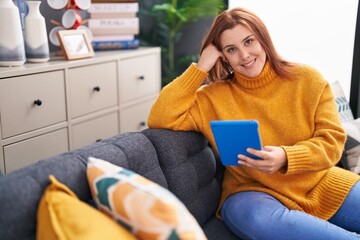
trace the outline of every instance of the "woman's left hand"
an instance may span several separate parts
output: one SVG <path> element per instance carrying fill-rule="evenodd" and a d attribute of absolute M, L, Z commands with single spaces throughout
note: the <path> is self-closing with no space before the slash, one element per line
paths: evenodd
<path fill-rule="evenodd" d="M 245 166 L 261 171 L 265 173 L 272 174 L 276 172 L 282 168 L 287 166 L 287 159 L 286 154 L 283 148 L 274 146 L 266 146 L 261 150 L 256 150 L 249 147 L 246 151 L 262 159 L 255 159 L 239 154 L 238 157 L 239 160 L 238 163 Z"/>

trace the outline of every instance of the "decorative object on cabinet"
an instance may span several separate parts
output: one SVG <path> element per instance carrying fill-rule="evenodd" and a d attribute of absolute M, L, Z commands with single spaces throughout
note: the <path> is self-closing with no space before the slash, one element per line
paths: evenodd
<path fill-rule="evenodd" d="M 12 0 L 0 0 L 0 56 L 0 66 L 20 66 L 24 64 L 26 60 L 25 52 L 24 41 L 20 19 L 20 16 L 18 8 L 15 5 Z"/>
<path fill-rule="evenodd" d="M 29 10 L 28 14 L 25 18 L 25 48 L 27 61 L 37 63 L 46 62 L 50 59 L 50 55 L 48 41 L 46 26 L 45 20 L 43 16 L 41 15 L 40 11 L 40 7 L 41 1 L 27 1 L 28 8 Z"/>
<path fill-rule="evenodd" d="M 89 9 L 91 5 L 91 1 L 89 0 L 69 0 L 70 6 L 70 8 L 75 9 L 81 10 L 85 10 Z"/>
<path fill-rule="evenodd" d="M 87 33 L 85 30 L 62 30 L 57 32 L 57 34 L 61 48 L 66 59 L 70 60 L 83 58 L 92 57 L 94 56 L 94 52 L 90 41 L 88 38 Z"/>
<path fill-rule="evenodd" d="M 70 10 L 66 10 L 62 16 L 62 26 L 67 29 L 75 29 L 82 24 L 82 18 L 80 14 L 75 10 L 73 9 L 68 9 Z"/>
<path fill-rule="evenodd" d="M 25 18 L 28 12 L 27 1 L 25 0 L 12 0 L 14 4 L 18 7 L 19 15 L 20 13 L 21 24 L 22 28 L 23 36 L 25 36 Z"/>
<path fill-rule="evenodd" d="M 68 0 L 47 0 L 48 6 L 53 9 L 56 10 L 60 10 L 64 8 L 68 5 Z"/>
<path fill-rule="evenodd" d="M 91 42 L 92 34 L 88 27 L 84 25 L 88 20 L 82 18 L 82 15 L 77 11 L 86 11 L 91 5 L 91 0 L 47 0 L 48 5 L 52 8 L 56 10 L 61 10 L 65 9 L 61 19 L 61 23 L 52 19 L 50 22 L 56 26 L 50 30 L 49 35 L 49 39 L 51 43 L 55 46 L 60 46 L 60 43 L 57 38 L 57 32 L 63 30 L 74 30 L 76 29 L 81 30 L 85 30 L 87 33 L 89 41 Z"/>
<path fill-rule="evenodd" d="M 24 67 L 16 68 L 0 68 L 0 172 L 7 173 L 45 158 L 90 144 L 123 132 L 139 131 L 146 127 L 147 118 L 151 107 L 160 92 L 161 85 L 160 62 L 160 48 L 155 47 L 132 50 L 106 51 L 98 52 L 93 58 L 86 58 L 76 61 L 68 61 L 60 57 L 52 57 L 49 64 L 31 64 L 25 63 Z"/>

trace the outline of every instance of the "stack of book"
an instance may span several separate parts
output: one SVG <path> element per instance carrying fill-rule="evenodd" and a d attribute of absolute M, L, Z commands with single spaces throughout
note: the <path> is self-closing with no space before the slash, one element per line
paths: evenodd
<path fill-rule="evenodd" d="M 91 5 L 88 11 L 89 15 L 88 26 L 91 31 L 93 36 L 92 45 L 95 51 L 102 50 L 134 49 L 139 47 L 139 39 L 137 39 L 135 35 L 139 34 L 139 19 L 137 15 L 139 8 L 137 0 L 93 0 Z"/>

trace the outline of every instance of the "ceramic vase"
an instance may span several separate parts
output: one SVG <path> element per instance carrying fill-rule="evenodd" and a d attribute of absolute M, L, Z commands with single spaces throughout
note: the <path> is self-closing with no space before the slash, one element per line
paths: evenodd
<path fill-rule="evenodd" d="M 23 65 L 26 60 L 24 44 L 24 40 L 21 26 L 19 10 L 15 5 L 12 0 L 0 0 L 0 66 L 19 66 Z"/>
<path fill-rule="evenodd" d="M 25 48 L 27 61 L 36 63 L 47 62 L 50 58 L 49 46 L 48 41 L 46 26 L 45 20 L 43 16 L 41 15 L 40 11 L 40 7 L 41 1 L 27 1 L 28 9 L 28 13 L 25 19 Z"/>

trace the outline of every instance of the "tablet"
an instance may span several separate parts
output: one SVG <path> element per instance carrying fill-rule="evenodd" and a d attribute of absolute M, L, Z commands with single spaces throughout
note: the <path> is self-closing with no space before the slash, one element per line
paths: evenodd
<path fill-rule="evenodd" d="M 216 144 L 220 157 L 221 162 L 226 166 L 241 166 L 237 162 L 238 160 L 237 155 L 242 154 L 250 157 L 256 159 L 260 159 L 260 158 L 251 154 L 246 151 L 247 148 L 262 149 L 261 138 L 258 129 L 259 123 L 255 120 L 217 120 L 215 121 L 211 121 L 210 124 L 212 131 Z"/>

